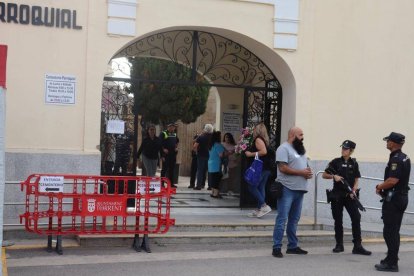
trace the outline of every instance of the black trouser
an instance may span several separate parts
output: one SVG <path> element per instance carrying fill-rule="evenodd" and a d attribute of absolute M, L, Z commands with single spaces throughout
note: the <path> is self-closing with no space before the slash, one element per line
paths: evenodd
<path fill-rule="evenodd" d="M 175 184 L 174 183 L 174 174 L 176 162 L 176 155 L 175 153 L 173 154 L 168 154 L 165 156 L 165 160 L 162 164 L 161 177 L 167 177 L 170 181 L 171 185 Z"/>
<path fill-rule="evenodd" d="M 361 230 L 360 223 L 361 217 L 355 200 L 353 200 L 348 196 L 343 193 L 338 192 L 340 193 L 336 193 L 336 199 L 331 202 L 332 215 L 335 221 L 335 238 L 337 244 L 343 244 L 343 207 L 345 207 L 351 219 L 352 224 L 353 244 L 361 244 Z"/>
<path fill-rule="evenodd" d="M 222 173 L 220 172 L 209 172 L 208 175 L 208 183 L 210 187 L 219 190 L 220 188 L 220 182 L 222 177 Z"/>
<path fill-rule="evenodd" d="M 196 176 L 197 172 L 197 155 L 193 155 L 192 158 L 191 168 L 190 181 L 190 185 L 191 187 L 195 187 Z"/>
<path fill-rule="evenodd" d="M 388 264 L 393 265 L 398 263 L 398 255 L 400 243 L 400 235 L 399 233 L 401 225 L 404 212 L 406 210 L 408 203 L 408 195 L 404 195 L 397 193 L 395 193 L 390 201 L 388 202 L 384 200 L 382 207 L 382 217 L 384 224 L 383 232 L 383 236 L 387 246 L 388 250 L 386 260 Z"/>
<path fill-rule="evenodd" d="M 103 174 L 106 175 L 112 175 L 113 173 L 114 166 L 114 162 L 112 161 L 105 161 L 104 164 L 104 170 Z"/>

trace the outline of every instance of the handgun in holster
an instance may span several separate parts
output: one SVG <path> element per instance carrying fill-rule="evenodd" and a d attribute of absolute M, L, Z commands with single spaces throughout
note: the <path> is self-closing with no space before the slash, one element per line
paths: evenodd
<path fill-rule="evenodd" d="M 335 198 L 334 191 L 330 189 L 326 189 L 327 201 L 327 203 L 330 203 L 335 200 Z"/>

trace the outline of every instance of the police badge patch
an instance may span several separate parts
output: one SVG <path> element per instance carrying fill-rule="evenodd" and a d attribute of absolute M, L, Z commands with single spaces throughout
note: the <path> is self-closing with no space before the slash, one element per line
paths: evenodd
<path fill-rule="evenodd" d="M 396 170 L 397 168 L 397 163 L 392 163 L 391 166 L 391 170 Z"/>

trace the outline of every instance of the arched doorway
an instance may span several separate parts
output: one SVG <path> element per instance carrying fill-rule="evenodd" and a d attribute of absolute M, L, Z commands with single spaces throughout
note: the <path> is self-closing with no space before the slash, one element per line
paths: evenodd
<path fill-rule="evenodd" d="M 112 164 L 118 169 L 117 173 L 136 175 L 136 159 L 135 155 L 138 145 L 138 136 L 140 125 L 140 119 L 134 107 L 134 95 L 128 95 L 122 87 L 127 83 L 161 83 L 174 85 L 204 86 L 215 87 L 219 92 L 231 89 L 236 89 L 240 91 L 239 95 L 242 99 L 242 127 L 252 127 L 259 122 L 263 121 L 268 128 L 272 139 L 272 147 L 279 146 L 282 127 L 282 85 L 269 67 L 255 54 L 241 44 L 222 35 L 201 28 L 187 29 L 180 28 L 161 32 L 156 32 L 140 37 L 123 47 L 113 58 L 153 58 L 167 60 L 181 67 L 187 68 L 192 71 L 188 78 L 167 80 L 157 79 L 106 76 L 103 90 L 101 139 L 102 157 L 102 172 L 105 173 L 105 167 Z M 124 138 L 106 134 L 106 128 L 109 120 L 119 120 L 125 122 L 125 133 Z M 124 157 L 116 152 L 129 146 Z"/>

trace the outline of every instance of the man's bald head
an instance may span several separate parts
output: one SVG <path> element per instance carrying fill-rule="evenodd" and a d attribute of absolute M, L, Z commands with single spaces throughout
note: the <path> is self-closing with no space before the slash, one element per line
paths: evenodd
<path fill-rule="evenodd" d="M 295 126 L 291 128 L 288 133 L 288 138 L 287 142 L 290 143 L 297 152 L 300 155 L 304 155 L 306 152 L 305 148 L 303 144 L 304 136 L 302 129 L 298 127 Z"/>
<path fill-rule="evenodd" d="M 296 139 L 294 138 L 298 138 L 299 140 L 303 140 L 303 132 L 301 128 L 295 126 L 291 128 L 288 133 L 288 142 L 291 143 Z"/>

